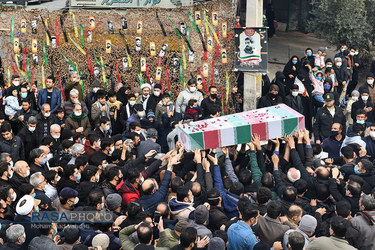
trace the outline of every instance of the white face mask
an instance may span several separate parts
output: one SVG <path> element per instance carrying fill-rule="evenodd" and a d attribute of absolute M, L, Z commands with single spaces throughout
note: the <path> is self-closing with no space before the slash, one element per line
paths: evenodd
<path fill-rule="evenodd" d="M 373 138 L 375 138 L 375 131 L 370 131 L 370 136 Z"/>
<path fill-rule="evenodd" d="M 111 148 L 110 146 L 109 152 L 111 155 L 114 151 L 114 146 L 112 146 Z"/>
<path fill-rule="evenodd" d="M 327 67 L 325 68 L 332 68 L 332 65 L 330 64 L 325 66 Z"/>
<path fill-rule="evenodd" d="M 44 116 L 48 118 L 49 116 L 50 118 L 51 113 L 44 113 Z"/>
<path fill-rule="evenodd" d="M 62 177 L 58 176 L 56 182 L 59 182 L 61 178 Z"/>
<path fill-rule="evenodd" d="M 13 85 L 15 86 L 19 86 L 20 82 L 18 81 L 13 81 Z"/>
<path fill-rule="evenodd" d="M 101 88 L 93 88 L 93 92 L 96 93 L 97 93 L 97 91 Z"/>
<path fill-rule="evenodd" d="M 358 55 L 360 53 L 357 51 L 353 53 L 356 55 Z"/>
<path fill-rule="evenodd" d="M 159 95 L 160 97 L 160 92 L 158 91 L 154 91 L 154 95 L 158 97 Z"/>
<path fill-rule="evenodd" d="M 110 126 L 109 125 L 104 128 L 105 131 L 109 131 L 110 130 Z"/>
<path fill-rule="evenodd" d="M 374 80 L 367 80 L 367 83 L 371 85 L 372 84 L 374 83 Z"/>
<path fill-rule="evenodd" d="M 75 82 L 77 81 L 77 78 L 72 78 L 72 81 Z"/>
<path fill-rule="evenodd" d="M 361 97 L 363 101 L 367 101 L 369 97 L 370 96 L 361 96 Z"/>
<path fill-rule="evenodd" d="M 141 130 L 137 130 L 139 131 L 134 131 L 138 134 L 141 134 Z"/>
<path fill-rule="evenodd" d="M 196 87 L 190 87 L 189 90 L 190 88 L 190 92 L 195 92 L 196 91 Z"/>
<path fill-rule="evenodd" d="M 82 114 L 82 112 L 74 112 L 75 116 L 81 116 Z"/>
<path fill-rule="evenodd" d="M 143 95 L 143 98 L 148 98 L 149 95 Z"/>
<path fill-rule="evenodd" d="M 34 132 L 36 128 L 37 127 L 28 127 L 28 129 L 30 132 Z"/>
<path fill-rule="evenodd" d="M 26 235 L 25 232 L 20 243 L 21 245 L 25 242 L 26 238 Z"/>
<path fill-rule="evenodd" d="M 46 158 L 47 160 L 48 161 L 53 158 L 53 154 L 51 153 L 49 153 Z"/>
<path fill-rule="evenodd" d="M 11 179 L 13 177 L 14 171 L 12 169 L 10 172 L 9 170 L 9 174 L 8 178 Z"/>
<path fill-rule="evenodd" d="M 358 96 L 354 96 L 353 95 L 352 100 L 357 101 L 359 99 Z"/>
<path fill-rule="evenodd" d="M 355 55 L 355 52 L 350 52 L 350 55 L 353 56 Z"/>
<path fill-rule="evenodd" d="M 144 111 L 140 111 L 136 113 L 138 114 L 137 115 L 141 118 L 145 117 L 144 116 Z"/>
<path fill-rule="evenodd" d="M 12 202 L 14 202 L 15 201 L 17 197 L 17 193 L 15 192 L 14 191 L 13 196 Z"/>
<path fill-rule="evenodd" d="M 336 62 L 336 66 L 341 67 L 342 66 L 342 62 Z"/>
<path fill-rule="evenodd" d="M 52 135 L 53 138 L 57 140 L 58 139 L 60 138 L 60 135 Z"/>
<path fill-rule="evenodd" d="M 296 97 L 297 95 L 298 97 L 298 91 L 293 91 L 292 94 L 292 96 Z"/>
<path fill-rule="evenodd" d="M 129 103 L 132 107 L 133 106 L 136 104 L 136 101 L 129 101 Z"/>

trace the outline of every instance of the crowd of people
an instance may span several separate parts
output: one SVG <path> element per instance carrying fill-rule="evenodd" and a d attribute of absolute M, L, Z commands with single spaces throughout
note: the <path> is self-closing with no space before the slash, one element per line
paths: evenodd
<path fill-rule="evenodd" d="M 44 89 L 37 91 L 26 82 L 21 83 L 18 75 L 12 76 L 12 85 L 3 89 L 1 96 L 0 129 L 0 249 L 76 250 L 83 249 L 209 249 L 221 250 L 254 249 L 326 250 L 337 249 L 375 249 L 374 227 L 375 217 L 375 178 L 374 174 L 375 128 L 372 100 L 375 100 L 374 75 L 369 72 L 366 83 L 357 90 L 359 60 L 357 47 L 348 49 L 345 44 L 333 60 L 325 58 L 325 49 L 320 47 L 315 55 L 312 49 L 306 49 L 304 58 L 292 57 L 282 72 L 277 72 L 272 84 L 264 75 L 263 95 L 258 102 L 259 108 L 285 103 L 306 117 L 306 129 L 263 143 L 255 133 L 248 144 L 205 150 L 186 151 L 178 140 L 176 128 L 179 124 L 221 116 L 222 108 L 217 86 L 210 86 L 208 95 L 203 94 L 194 79 L 189 80 L 186 87 L 175 100 L 157 84 L 151 85 L 147 83 L 131 90 L 126 84 L 118 83 L 109 92 L 98 79 L 92 82 L 90 92 L 85 95 L 78 72 L 71 72 L 69 82 L 66 86 L 67 100 L 63 100 L 53 77 L 47 77 Z M 95 213 L 106 212 L 113 214 L 113 221 L 85 221 L 81 223 L 39 223 L 32 219 L 34 215 L 52 211 L 70 215 L 81 211 Z M 234 112 L 242 112 L 242 92 L 234 85 L 231 98 Z"/>

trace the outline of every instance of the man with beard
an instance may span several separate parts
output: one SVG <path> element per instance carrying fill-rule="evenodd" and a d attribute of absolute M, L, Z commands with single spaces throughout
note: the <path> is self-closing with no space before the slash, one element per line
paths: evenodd
<path fill-rule="evenodd" d="M 38 100 L 38 105 L 39 109 L 42 109 L 42 105 L 46 103 L 50 104 L 51 112 L 53 113 L 55 112 L 57 108 L 61 106 L 61 92 L 57 89 L 53 87 L 54 85 L 54 77 L 50 75 L 47 79 L 46 84 L 46 88 L 43 89 L 39 91 Z"/>

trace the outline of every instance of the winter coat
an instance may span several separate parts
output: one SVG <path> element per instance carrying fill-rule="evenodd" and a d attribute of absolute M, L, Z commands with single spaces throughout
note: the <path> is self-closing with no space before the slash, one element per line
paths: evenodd
<path fill-rule="evenodd" d="M 309 77 L 311 81 L 311 83 L 314 89 L 313 89 L 312 93 L 313 97 L 315 95 L 323 95 L 324 93 L 323 79 L 321 80 L 317 80 L 311 71 L 309 74 Z"/>
<path fill-rule="evenodd" d="M 8 96 L 4 98 L 3 99 L 3 106 L 5 103 L 5 110 L 4 110 L 6 115 L 9 116 L 13 116 L 17 113 L 16 112 L 22 109 L 20 105 L 19 106 L 18 98 L 14 96 L 10 95 L 12 96 Z"/>
<path fill-rule="evenodd" d="M 335 106 L 335 113 L 333 117 L 332 116 L 327 107 L 325 106 L 318 111 L 315 117 L 315 121 L 313 125 L 313 132 L 316 140 L 323 140 L 331 135 L 331 128 L 333 123 L 339 123 L 343 125 L 343 131 L 346 131 L 346 119 L 341 108 Z"/>
<path fill-rule="evenodd" d="M 84 130 L 83 131 L 81 134 L 82 134 L 85 136 L 87 136 L 91 131 L 91 127 L 92 129 L 88 116 L 87 116 L 81 120 L 80 123 L 80 125 L 78 122 L 74 121 L 70 118 L 68 117 L 66 120 L 65 125 L 65 129 L 71 130 L 74 133 L 76 133 L 76 129 L 80 128 L 78 127 L 83 127 Z"/>
<path fill-rule="evenodd" d="M 168 204 L 170 209 L 171 215 L 173 219 L 183 220 L 188 221 L 190 213 L 196 209 L 193 207 L 193 203 L 181 202 L 176 199 L 176 197 L 172 197 Z"/>
<path fill-rule="evenodd" d="M 126 181 L 122 181 L 118 184 L 116 188 L 121 195 L 122 195 L 122 203 L 124 207 L 127 207 L 128 204 L 140 198 L 140 193 L 138 189 L 131 183 L 127 180 Z"/>
<path fill-rule="evenodd" d="M 336 140 L 335 136 L 331 136 L 323 140 L 322 145 L 322 147 L 323 151 L 328 153 L 328 157 L 331 158 L 341 157 L 340 156 L 340 152 L 341 146 L 343 142 L 344 137 L 339 141 Z"/>
<path fill-rule="evenodd" d="M 356 228 L 360 233 L 360 240 L 363 244 L 363 249 L 375 250 L 375 238 L 374 236 L 375 234 L 375 229 L 373 221 L 371 221 L 367 220 L 364 216 L 359 214 L 350 220 L 350 221 L 355 229 Z M 372 220 L 375 220 L 375 211 L 366 211 L 365 213 L 369 215 L 369 217 L 372 217 Z"/>
<path fill-rule="evenodd" d="M 184 114 L 187 105 L 190 99 L 192 99 L 192 98 L 198 101 L 198 105 L 201 105 L 202 99 L 203 101 L 203 96 L 201 92 L 197 90 L 195 92 L 191 93 L 188 87 L 186 87 L 186 89 L 184 91 L 180 92 L 176 101 L 176 106 L 175 110 L 176 112 Z"/>
<path fill-rule="evenodd" d="M 17 161 L 25 159 L 25 155 L 24 146 L 22 141 L 20 137 L 13 135 L 12 139 L 9 141 L 4 140 L 4 139 L 1 135 L 0 142 L 0 152 L 3 153 L 9 153 L 11 156 L 13 162 L 17 162 Z"/>
<path fill-rule="evenodd" d="M 334 249 L 347 250 L 351 250 L 358 249 L 351 246 L 350 246 L 347 240 L 340 238 L 335 237 L 335 236 L 328 237 L 322 236 L 324 237 L 319 237 L 315 239 L 310 243 L 306 249 L 307 250 L 330 250 Z"/>
<path fill-rule="evenodd" d="M 299 95 L 295 97 L 294 97 L 290 94 L 285 97 L 285 104 L 292 108 L 293 109 L 301 114 L 305 113 L 304 112 L 304 109 L 302 101 L 301 96 Z"/>

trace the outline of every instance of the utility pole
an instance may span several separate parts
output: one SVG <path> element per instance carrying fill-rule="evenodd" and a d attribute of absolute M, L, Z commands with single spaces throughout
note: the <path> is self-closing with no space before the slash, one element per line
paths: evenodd
<path fill-rule="evenodd" d="M 243 109 L 244 111 L 256 109 L 257 101 L 261 94 L 262 81 L 261 78 L 261 73 L 253 73 L 252 71 L 251 75 L 244 73 L 244 86 Z M 263 27 L 263 0 L 247 0 L 246 7 L 246 27 Z M 257 78 L 260 77 L 260 78 L 257 85 Z"/>

